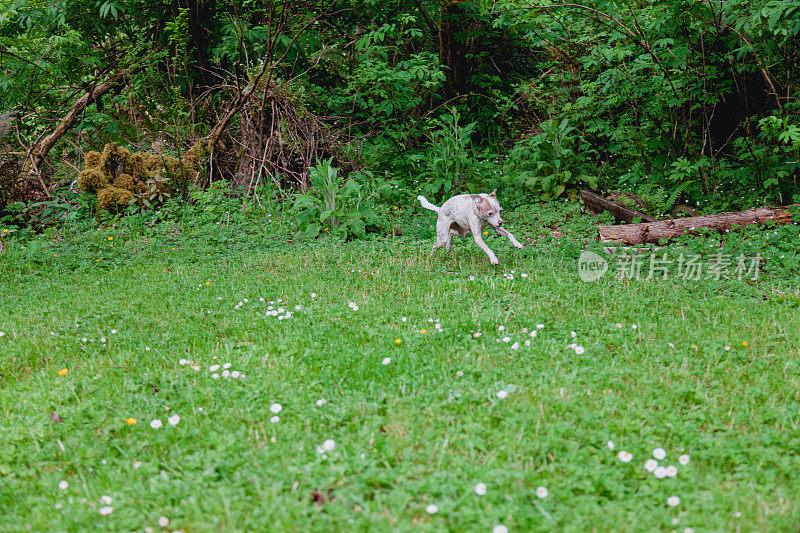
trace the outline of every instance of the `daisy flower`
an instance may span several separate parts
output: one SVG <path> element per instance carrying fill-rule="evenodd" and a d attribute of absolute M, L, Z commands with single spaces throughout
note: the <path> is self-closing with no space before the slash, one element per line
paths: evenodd
<path fill-rule="evenodd" d="M 508 528 L 504 525 L 500 524 L 493 526 L 492 533 L 508 533 Z"/>
<path fill-rule="evenodd" d="M 112 503 L 112 499 L 111 497 L 107 495 L 104 495 L 100 497 L 100 501 L 104 504 L 106 505 L 110 505 Z"/>
<path fill-rule="evenodd" d="M 323 442 L 321 446 L 323 450 L 329 452 L 334 450 L 336 445 L 335 441 L 332 439 L 328 439 Z"/>
<path fill-rule="evenodd" d="M 281 419 L 277 416 L 274 416 L 270 418 L 270 422 L 274 424 L 279 422 L 280 420 Z"/>
<path fill-rule="evenodd" d="M 169 525 L 169 518 L 165 516 L 161 516 L 158 520 L 158 523 L 160 527 L 165 528 Z"/>
<path fill-rule="evenodd" d="M 153 429 L 158 429 L 162 427 L 162 423 L 161 420 L 157 419 L 153 419 L 150 423 L 150 427 Z"/>
<path fill-rule="evenodd" d="M 62 481 L 58 483 L 60 484 L 58 485 L 61 490 L 65 490 L 69 487 L 69 483 L 65 480 Z"/>
<path fill-rule="evenodd" d="M 679 462 L 679 464 L 684 465 L 688 464 L 690 461 L 690 457 L 688 454 L 684 454 L 680 456 L 678 460 Z"/>
<path fill-rule="evenodd" d="M 672 496 L 667 499 L 667 504 L 671 507 L 675 507 L 679 505 L 680 501 L 679 497 L 675 496 Z"/>
<path fill-rule="evenodd" d="M 392 358 L 386 357 L 381 361 L 381 364 L 385 366 L 390 364 Z"/>
<path fill-rule="evenodd" d="M 632 459 L 632 454 L 626 451 L 620 451 L 618 454 L 618 459 L 624 463 L 629 463 Z"/>
<path fill-rule="evenodd" d="M 668 476 L 667 472 L 667 469 L 661 466 L 658 466 L 658 467 L 654 469 L 654 474 L 657 479 L 663 479 Z"/>
<path fill-rule="evenodd" d="M 324 398 L 322 398 L 316 401 L 316 403 L 317 407 L 321 407 L 327 403 L 327 400 Z"/>
<path fill-rule="evenodd" d="M 437 513 L 439 509 L 438 508 L 435 504 L 430 504 L 425 509 L 428 514 L 435 514 Z"/>
<path fill-rule="evenodd" d="M 645 462 L 644 467 L 648 472 L 652 472 L 658 467 L 658 463 L 655 459 L 649 459 Z"/>
<path fill-rule="evenodd" d="M 580 355 L 584 353 L 585 352 L 585 348 L 581 346 L 575 346 L 575 353 L 578 355 Z"/>
<path fill-rule="evenodd" d="M 666 456 L 666 451 L 662 448 L 657 448 L 653 450 L 653 457 L 658 460 L 663 460 Z"/>
<path fill-rule="evenodd" d="M 168 422 L 171 426 L 175 426 L 179 423 L 181 419 L 179 415 L 175 414 L 168 418 Z"/>
<path fill-rule="evenodd" d="M 666 468 L 666 473 L 667 477 L 676 477 L 677 473 L 677 468 L 673 465 L 671 465 Z"/>
<path fill-rule="evenodd" d="M 615 445 L 613 441 L 609 441 L 607 442 L 607 446 L 610 450 L 614 450 L 615 446 Z"/>
<path fill-rule="evenodd" d="M 110 506 L 105 506 L 103 507 L 102 507 L 98 510 L 99 514 L 105 516 L 109 515 L 113 512 L 113 508 Z"/>
<path fill-rule="evenodd" d="M 539 486 L 536 490 L 536 493 L 537 497 L 541 498 L 545 498 L 547 497 L 549 493 L 547 488 L 543 486 Z"/>
<path fill-rule="evenodd" d="M 486 494 L 487 492 L 487 488 L 486 484 L 482 483 L 479 483 L 475 485 L 474 490 L 475 494 L 481 496 Z"/>
<path fill-rule="evenodd" d="M 506 398 L 508 394 L 507 391 L 503 390 L 499 390 L 496 394 L 497 397 L 501 399 L 505 399 Z"/>

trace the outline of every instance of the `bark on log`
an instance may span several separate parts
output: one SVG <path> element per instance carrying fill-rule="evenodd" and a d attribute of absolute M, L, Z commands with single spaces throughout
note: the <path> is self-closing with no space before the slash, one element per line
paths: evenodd
<path fill-rule="evenodd" d="M 599 241 L 626 244 L 657 243 L 662 239 L 668 239 L 675 238 L 687 232 L 692 233 L 701 228 L 710 228 L 723 232 L 735 225 L 742 226 L 755 223 L 760 224 L 770 220 L 778 224 L 786 224 L 792 222 L 792 216 L 788 206 L 754 208 L 740 212 L 728 212 L 702 216 L 623 225 L 598 225 Z"/>
<path fill-rule="evenodd" d="M 581 190 L 580 196 L 587 208 L 596 213 L 601 213 L 607 210 L 613 214 L 616 219 L 629 223 L 633 220 L 637 218 L 647 222 L 655 222 L 656 219 L 638 211 L 629 208 L 620 202 L 604 198 L 593 191 Z"/>

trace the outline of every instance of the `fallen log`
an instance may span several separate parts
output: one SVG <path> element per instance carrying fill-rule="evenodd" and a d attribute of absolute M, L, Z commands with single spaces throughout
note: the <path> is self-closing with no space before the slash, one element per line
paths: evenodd
<path fill-rule="evenodd" d="M 611 212 L 618 221 L 623 221 L 629 223 L 638 218 L 646 222 L 654 222 L 656 219 L 638 211 L 629 208 L 620 202 L 606 198 L 593 191 L 585 190 L 580 190 L 580 197 L 586 207 L 595 213 L 601 213 L 605 211 Z"/>
<path fill-rule="evenodd" d="M 623 225 L 602 225 L 598 226 L 600 242 L 628 244 L 657 243 L 663 239 L 671 239 L 687 233 L 694 233 L 701 228 L 709 228 L 724 232 L 735 226 L 742 226 L 750 224 L 760 224 L 769 221 L 779 224 L 787 224 L 792 222 L 791 206 L 755 208 L 740 212 L 728 212 L 694 217 L 682 218 Z"/>

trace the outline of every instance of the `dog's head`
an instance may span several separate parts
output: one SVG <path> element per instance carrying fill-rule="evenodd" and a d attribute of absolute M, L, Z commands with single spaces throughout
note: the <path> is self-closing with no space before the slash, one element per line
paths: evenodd
<path fill-rule="evenodd" d="M 489 194 L 483 193 L 472 195 L 473 200 L 476 206 L 478 212 L 481 219 L 485 220 L 494 227 L 501 227 L 503 223 L 501 216 L 502 209 L 495 195 L 496 190 Z"/>

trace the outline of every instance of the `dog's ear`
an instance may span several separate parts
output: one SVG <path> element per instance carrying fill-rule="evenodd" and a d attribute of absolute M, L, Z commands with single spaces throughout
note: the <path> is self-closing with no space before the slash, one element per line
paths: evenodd
<path fill-rule="evenodd" d="M 495 197 L 496 189 L 492 191 L 489 195 L 489 196 L 494 198 Z"/>

